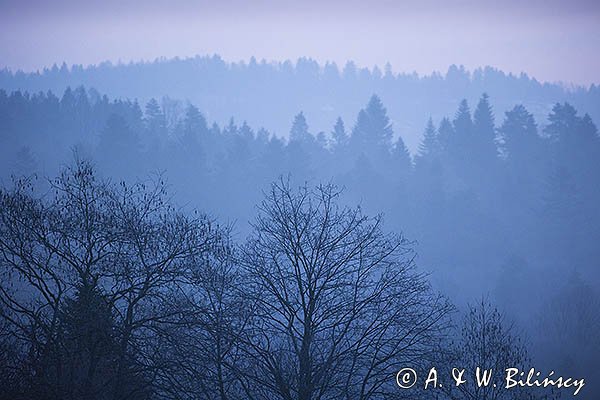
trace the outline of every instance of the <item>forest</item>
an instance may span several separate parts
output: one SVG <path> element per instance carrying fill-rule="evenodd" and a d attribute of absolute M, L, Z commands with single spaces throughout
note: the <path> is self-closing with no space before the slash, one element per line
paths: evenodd
<path fill-rule="evenodd" d="M 587 385 L 579 397 L 590 399 L 599 394 L 597 363 L 600 358 L 600 284 L 596 261 L 600 258 L 600 139 L 596 125 L 598 87 L 574 91 L 488 70 L 470 75 L 462 70 L 467 83 L 452 88 L 453 78 L 419 78 L 373 72 L 340 80 L 341 91 L 326 83 L 304 87 L 302 78 L 277 81 L 286 70 L 270 74 L 267 64 L 231 65 L 239 81 L 216 77 L 218 68 L 205 76 L 206 90 L 215 92 L 196 104 L 186 98 L 185 75 L 169 73 L 191 63 L 190 59 L 156 63 L 48 70 L 40 74 L 3 73 L 0 79 L 0 296 L 0 398 L 15 399 L 357 399 L 431 398 L 500 399 L 555 398 L 559 392 L 447 386 L 431 391 L 399 389 L 394 376 L 406 365 L 425 373 L 431 366 L 475 368 L 477 363 L 507 367 L 547 366 L 566 376 L 585 376 Z M 441 100 L 429 109 L 414 97 L 387 89 L 381 95 L 366 81 L 392 79 Z M 156 96 L 130 76 L 143 73 L 182 79 L 166 97 Z M 341 103 L 324 114 L 303 106 L 314 88 L 316 98 L 329 89 Z M 249 79 L 262 73 L 269 84 L 257 98 L 266 99 L 274 89 L 295 98 L 277 109 L 277 97 L 261 102 L 242 94 L 263 90 L 260 80 Z M 419 124 L 417 146 L 408 146 L 405 127 Z M 305 60 L 291 71 L 300 76 L 314 65 Z M 389 108 L 385 97 L 395 107 L 416 103 L 421 111 Z M 351 109 L 357 93 L 364 93 L 354 116 Z M 213 58 L 203 58 L 205 65 L 221 65 Z M 411 115 L 398 122 L 390 116 Z M 329 129 L 319 128 L 331 116 Z"/>
<path fill-rule="evenodd" d="M 544 121 L 555 102 L 568 102 L 582 113 L 589 113 L 595 122 L 599 120 L 600 87 L 595 84 L 584 86 L 539 81 L 523 72 L 515 75 L 490 66 L 469 70 L 461 65 L 450 65 L 446 71 L 421 74 L 395 71 L 390 63 L 380 66 L 365 67 L 350 60 L 340 65 L 333 61 L 321 63 L 309 57 L 301 57 L 295 60 L 273 61 L 252 57 L 248 60 L 226 61 L 219 54 L 189 57 L 159 58 L 153 61 L 123 62 L 105 62 L 94 65 L 79 65 L 55 64 L 33 72 L 6 69 L 0 69 L 0 87 L 9 92 L 19 90 L 34 93 L 51 90 L 59 96 L 68 87 L 75 88 L 81 85 L 95 89 L 111 98 L 136 99 L 143 105 L 153 98 L 163 102 L 164 98 L 192 103 L 202 111 L 205 117 L 222 125 L 226 124 L 231 116 L 254 127 L 262 127 L 281 136 L 286 136 L 292 116 L 302 110 L 310 119 L 313 132 L 328 132 L 338 116 L 351 123 L 370 96 L 376 93 L 387 106 L 397 134 L 402 134 L 410 150 L 416 152 L 424 123 L 430 117 L 437 121 L 454 113 L 457 104 L 465 97 L 474 103 L 484 91 L 493 98 L 496 110 L 507 111 L 516 103 L 523 104 L 539 122 Z"/>

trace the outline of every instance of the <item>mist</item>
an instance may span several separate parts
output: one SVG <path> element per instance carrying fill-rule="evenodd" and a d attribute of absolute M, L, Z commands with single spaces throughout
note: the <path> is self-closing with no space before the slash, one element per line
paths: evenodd
<path fill-rule="evenodd" d="M 584 2 L 522 4 L 515 3 L 389 3 L 331 2 L 323 6 L 260 2 L 254 5 L 178 2 L 168 10 L 161 2 L 81 5 L 69 2 L 24 5 L 3 2 L 0 88 L 0 398 L 175 399 L 392 399 L 399 398 L 543 399 L 571 397 L 574 388 L 503 388 L 450 385 L 452 368 L 481 368 L 534 370 L 584 380 L 577 397 L 593 400 L 599 393 L 600 260 L 600 162 L 597 5 Z M 445 385 L 424 390 L 422 382 L 436 366 Z M 419 385 L 403 388 L 400 372 L 415 369 Z"/>

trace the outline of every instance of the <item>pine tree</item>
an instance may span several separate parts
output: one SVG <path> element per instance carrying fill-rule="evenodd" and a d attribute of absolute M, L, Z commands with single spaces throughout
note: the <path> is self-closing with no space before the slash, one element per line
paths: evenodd
<path fill-rule="evenodd" d="M 561 103 L 556 103 L 548 117 L 550 123 L 545 127 L 544 131 L 553 142 L 563 142 L 567 140 L 569 136 L 573 135 L 576 130 L 579 123 L 579 119 L 577 115 L 577 111 L 568 103 L 560 104 Z"/>
<path fill-rule="evenodd" d="M 67 300 L 63 310 L 61 319 L 63 334 L 63 344 L 62 348 L 65 353 L 61 358 L 65 362 L 64 366 L 71 381 L 68 385 L 68 390 L 72 391 L 71 396 L 93 399 L 103 397 L 102 393 L 106 393 L 106 387 L 114 378 L 114 365 L 116 361 L 118 350 L 117 341 L 114 335 L 114 322 L 110 307 L 97 288 L 87 285 L 80 285 L 74 298 Z"/>
<path fill-rule="evenodd" d="M 420 144 L 418 153 L 415 159 L 414 200 L 416 207 L 417 214 L 426 221 L 430 218 L 439 218 L 444 204 L 443 176 L 442 159 L 443 154 L 442 149 L 442 143 L 431 118 L 429 118 Z M 444 119 L 440 125 L 440 130 L 450 136 L 452 128 L 448 119 Z"/>
<path fill-rule="evenodd" d="M 207 156 L 209 148 L 212 144 L 209 139 L 209 130 L 206 120 L 200 111 L 194 106 L 190 104 L 187 108 L 183 119 L 177 126 L 178 134 L 175 136 L 179 138 L 181 147 L 177 149 L 169 148 L 169 150 L 177 152 L 171 157 L 169 157 L 169 161 L 177 165 L 184 170 L 191 168 L 200 171 L 206 171 Z M 180 156 L 176 153 L 184 153 Z"/>
<path fill-rule="evenodd" d="M 509 164 L 509 168 L 513 169 L 521 173 L 531 166 L 531 161 L 539 161 L 542 149 L 542 141 L 538 134 L 536 122 L 532 114 L 528 112 L 523 105 L 517 105 L 511 110 L 506 112 L 504 121 L 499 129 L 499 133 L 502 140 L 502 149 L 503 155 Z"/>
<path fill-rule="evenodd" d="M 345 130 L 345 126 L 343 120 L 339 117 L 338 117 L 334 126 L 332 133 L 332 137 L 334 142 L 335 148 L 340 148 L 345 147 L 348 143 L 348 136 Z"/>
<path fill-rule="evenodd" d="M 357 69 L 356 64 L 352 61 L 348 61 L 344 66 L 342 73 L 343 79 L 347 81 L 352 81 L 356 79 L 357 77 Z"/>
<path fill-rule="evenodd" d="M 597 129 L 591 120 L 589 116 L 579 117 L 576 110 L 568 103 L 555 105 L 548 118 L 551 123 L 545 127 L 545 132 L 549 137 L 551 141 L 552 156 L 556 165 L 568 169 L 578 187 L 582 190 L 586 190 L 591 187 L 596 186 L 598 165 L 597 158 L 600 154 L 600 141 L 597 135 Z"/>
<path fill-rule="evenodd" d="M 183 122 L 183 134 L 182 139 L 185 145 L 196 145 L 200 137 L 204 136 L 208 132 L 208 128 L 206 120 L 200 111 L 194 105 L 189 105 L 186 110 L 186 113 Z"/>
<path fill-rule="evenodd" d="M 294 141 L 299 142 L 305 142 L 309 140 L 311 136 L 308 130 L 308 125 L 305 117 L 302 111 L 295 116 L 293 122 L 290 132 L 290 142 Z"/>
<path fill-rule="evenodd" d="M 586 113 L 582 118 L 580 124 L 580 131 L 582 136 L 585 140 L 589 142 L 593 142 L 597 143 L 599 139 L 598 134 L 598 130 L 596 126 L 588 113 Z"/>
<path fill-rule="evenodd" d="M 359 119 L 352 134 L 363 138 L 366 142 L 374 144 L 388 150 L 391 148 L 391 143 L 393 132 L 391 124 L 386 109 L 377 95 L 373 95 L 370 99 L 363 113 L 359 114 Z"/>
<path fill-rule="evenodd" d="M 66 300 L 60 316 L 60 320 L 62 336 L 56 359 L 61 364 L 56 366 L 63 377 L 63 385 L 57 389 L 63 398 L 101 399 L 109 398 L 108 387 L 117 379 L 115 367 L 121 351 L 119 345 L 116 327 L 110 304 L 97 287 L 91 286 L 89 282 L 79 284 L 74 297 Z M 123 372 L 127 375 L 121 378 L 125 383 L 124 389 L 129 393 L 132 399 L 145 399 L 149 397 L 147 390 L 148 385 L 142 375 L 134 372 L 133 365 L 130 361 Z"/>
<path fill-rule="evenodd" d="M 417 158 L 424 159 L 429 159 L 438 156 L 440 151 L 440 145 L 437 134 L 432 118 L 430 117 L 428 120 L 426 128 L 424 133 L 423 138 L 420 144 Z"/>
<path fill-rule="evenodd" d="M 409 151 L 401 137 L 398 137 L 397 141 L 396 141 L 392 150 L 392 161 L 396 164 L 400 171 L 404 172 L 408 172 L 412 167 L 412 159 Z"/>
<path fill-rule="evenodd" d="M 477 151 L 474 145 L 473 130 L 473 124 L 469 107 L 467 101 L 463 99 L 460 104 L 458 110 L 452 123 L 452 131 L 446 136 L 447 140 L 445 149 L 448 157 L 447 159 L 450 169 L 454 171 L 454 175 L 458 178 L 457 184 L 471 186 L 472 181 L 480 179 L 474 177 L 475 161 L 477 157 Z"/>
<path fill-rule="evenodd" d="M 146 154 L 146 158 L 152 168 L 157 168 L 160 162 L 161 157 L 164 152 L 160 151 L 164 148 L 164 144 L 167 138 L 166 118 L 158 102 L 153 98 L 146 104 L 145 113 L 145 134 L 142 139 L 142 143 Z"/>
<path fill-rule="evenodd" d="M 165 132 L 166 128 L 166 120 L 161 108 L 156 99 L 152 98 L 146 105 L 145 112 L 145 116 L 146 126 L 149 132 L 154 135 L 159 135 Z"/>
<path fill-rule="evenodd" d="M 238 128 L 233 117 L 232 116 L 229 120 L 228 124 L 223 129 L 223 135 L 227 137 L 231 137 L 238 134 Z"/>
<path fill-rule="evenodd" d="M 72 90 L 70 87 L 67 87 L 64 92 L 60 102 L 61 111 L 65 114 L 68 114 L 73 112 L 75 107 L 76 100 Z"/>
<path fill-rule="evenodd" d="M 311 170 L 311 160 L 314 154 L 315 146 L 313 146 L 315 139 L 308 131 L 308 125 L 302 111 L 295 116 L 290 132 L 289 142 L 286 148 L 287 164 L 288 171 L 293 171 L 295 176 L 301 179 L 308 179 L 310 168 Z"/>
<path fill-rule="evenodd" d="M 453 121 L 453 125 L 455 133 L 457 138 L 460 138 L 460 143 L 465 143 L 469 139 L 472 134 L 473 128 L 473 124 L 469 107 L 466 99 L 463 99 L 460 103 L 459 108 L 457 112 Z"/>
<path fill-rule="evenodd" d="M 450 120 L 445 116 L 440 122 L 438 129 L 438 139 L 441 151 L 447 151 L 451 141 L 454 134 L 454 129 Z"/>
<path fill-rule="evenodd" d="M 494 118 L 491 106 L 489 102 L 489 97 L 485 92 L 481 97 L 478 103 L 477 107 L 475 111 L 473 120 L 475 131 L 479 134 L 485 137 L 489 140 L 493 141 L 495 137 L 495 133 Z"/>
<path fill-rule="evenodd" d="M 474 146 L 475 155 L 479 165 L 483 167 L 488 167 L 496 161 L 497 157 L 497 149 L 495 141 L 495 129 L 494 118 L 488 95 L 485 92 L 480 99 L 474 114 L 473 124 Z"/>
<path fill-rule="evenodd" d="M 111 114 L 106 121 L 106 125 L 102 131 L 100 137 L 99 150 L 101 158 L 116 159 L 130 155 L 138 151 L 138 143 L 137 136 L 131 130 L 122 116 L 115 114 Z"/>

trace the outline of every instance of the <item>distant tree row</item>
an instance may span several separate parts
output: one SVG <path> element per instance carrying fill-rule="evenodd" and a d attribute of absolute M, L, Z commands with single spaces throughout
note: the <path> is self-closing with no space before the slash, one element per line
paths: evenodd
<path fill-rule="evenodd" d="M 125 64 L 113 64 L 109 62 L 88 66 L 62 64 L 31 73 L 5 70 L 0 71 L 0 87 L 8 91 L 22 90 L 32 93 L 50 90 L 60 94 L 68 87 L 86 86 L 95 88 L 113 98 L 138 98 L 141 103 L 167 95 L 177 99 L 187 99 L 203 111 L 208 119 L 224 123 L 232 114 L 241 121 L 246 120 L 251 126 L 265 126 L 268 130 L 282 134 L 287 131 L 291 115 L 302 109 L 309 117 L 315 131 L 326 131 L 337 115 L 350 122 L 372 92 L 377 93 L 390 109 L 390 118 L 395 121 L 395 128 L 404 133 L 410 148 L 415 148 L 420 128 L 429 115 L 438 120 L 449 113 L 462 98 L 475 99 L 484 91 L 492 96 L 498 110 L 508 110 L 518 98 L 540 122 L 544 118 L 554 103 L 567 101 L 582 111 L 590 113 L 595 120 L 599 120 L 600 88 L 594 85 L 587 87 L 577 87 L 541 82 L 524 74 L 510 74 L 491 67 L 479 68 L 469 72 L 462 66 L 452 65 L 445 71 L 420 76 L 415 73 L 396 73 L 390 64 L 380 67 L 365 68 L 350 61 L 342 66 L 333 62 L 321 63 L 309 58 L 301 58 L 295 61 L 269 62 L 252 58 L 247 61 L 227 62 L 217 55 L 178 59 L 158 59 L 153 62 L 133 62 Z"/>

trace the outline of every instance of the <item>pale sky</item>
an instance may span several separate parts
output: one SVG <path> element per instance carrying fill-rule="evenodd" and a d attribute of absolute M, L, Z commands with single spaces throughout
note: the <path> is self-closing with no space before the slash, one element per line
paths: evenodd
<path fill-rule="evenodd" d="M 600 2 L 579 0 L 565 1 L 550 0 L 464 1 L 311 1 L 186 1 L 182 0 L 166 1 L 148 0 L 144 2 L 107 0 L 103 1 L 0 1 L 0 67 L 30 71 L 60 63 L 89 65 L 105 61 L 153 60 L 158 57 L 183 57 L 218 53 L 227 61 L 247 60 L 252 56 L 270 61 L 311 57 L 321 62 L 331 60 L 341 65 L 352 59 L 360 66 L 382 66 L 389 61 L 396 72 L 414 72 L 427 75 L 433 71 L 445 72 L 450 64 L 462 64 L 469 69 L 489 65 L 514 73 L 525 72 L 541 81 L 559 81 L 578 84 L 600 83 Z"/>

